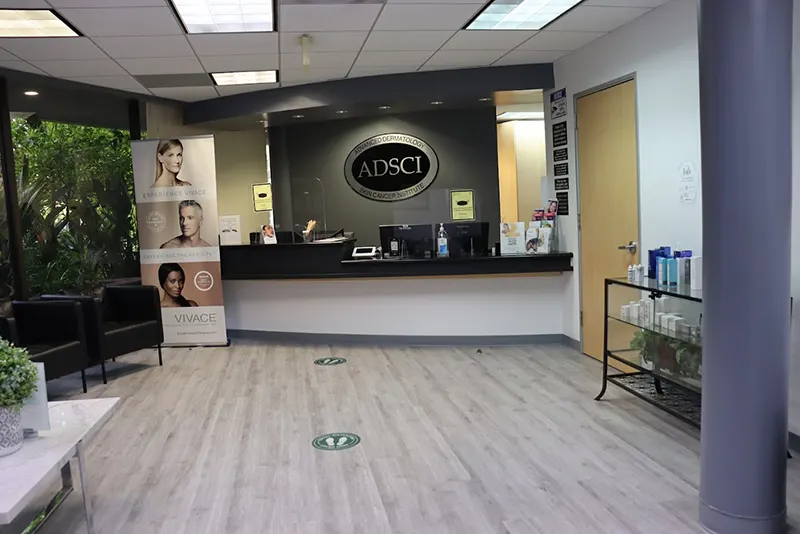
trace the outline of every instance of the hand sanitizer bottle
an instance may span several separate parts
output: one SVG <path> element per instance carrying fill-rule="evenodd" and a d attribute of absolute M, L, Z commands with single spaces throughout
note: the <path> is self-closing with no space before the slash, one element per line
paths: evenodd
<path fill-rule="evenodd" d="M 443 223 L 440 223 L 440 228 L 438 232 L 437 243 L 437 257 L 444 258 L 449 257 L 448 235 L 443 226 Z"/>
<path fill-rule="evenodd" d="M 634 269 L 633 265 L 629 265 L 627 271 L 627 281 L 630 282 L 634 282 Z"/>

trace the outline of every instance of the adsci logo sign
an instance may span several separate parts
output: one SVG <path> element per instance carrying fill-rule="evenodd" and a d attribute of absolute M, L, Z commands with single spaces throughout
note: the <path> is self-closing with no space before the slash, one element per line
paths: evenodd
<path fill-rule="evenodd" d="M 364 141 L 355 147 L 347 157 L 344 170 L 347 182 L 358 194 L 370 199 L 380 201 L 397 201 L 410 198 L 424 191 L 434 180 L 438 172 L 438 159 L 433 149 L 424 141 L 411 135 L 394 133 L 375 136 Z"/>

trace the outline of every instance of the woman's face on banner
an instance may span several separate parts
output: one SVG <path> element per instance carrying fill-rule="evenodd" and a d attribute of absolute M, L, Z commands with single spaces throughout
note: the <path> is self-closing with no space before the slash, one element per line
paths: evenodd
<path fill-rule="evenodd" d="M 181 296 L 185 281 L 184 276 L 180 271 L 172 271 L 168 275 L 163 288 L 166 294 L 173 298 L 177 298 Z"/>
<path fill-rule="evenodd" d="M 164 154 L 159 154 L 158 158 L 166 170 L 174 174 L 178 174 L 181 170 L 183 159 L 183 149 L 179 146 L 169 148 Z"/>

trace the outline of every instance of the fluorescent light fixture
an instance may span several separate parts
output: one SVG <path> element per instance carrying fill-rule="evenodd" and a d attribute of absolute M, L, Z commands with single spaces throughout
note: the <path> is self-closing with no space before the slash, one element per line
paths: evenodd
<path fill-rule="evenodd" d="M 337 110 L 336 113 L 339 114 L 343 114 L 347 113 L 347 110 Z"/>
<path fill-rule="evenodd" d="M 429 103 L 432 105 L 441 105 L 444 103 L 441 101 L 433 101 Z"/>
<path fill-rule="evenodd" d="M 544 112 L 505 112 L 497 116 L 497 122 L 503 122 L 515 120 L 544 120 Z"/>
<path fill-rule="evenodd" d="M 483 97 L 478 99 L 480 100 L 478 101 L 483 102 L 487 102 L 492 100 L 492 98 L 490 97 Z"/>
<path fill-rule="evenodd" d="M 385 110 L 390 109 L 390 106 L 386 105 L 379 106 L 378 110 Z"/>
<path fill-rule="evenodd" d="M 31 91 L 26 91 L 25 90 L 24 95 L 29 96 L 37 96 L 40 94 L 36 91 L 30 90 Z"/>
<path fill-rule="evenodd" d="M 81 35 L 51 10 L 0 9 L 0 37 L 19 37 L 23 38 L 42 37 L 75 37 Z"/>
<path fill-rule="evenodd" d="M 220 86 L 231 85 L 241 85 L 254 84 L 273 83 L 277 83 L 277 71 L 273 70 L 267 71 L 253 71 L 231 72 L 210 73 L 215 84 Z"/>
<path fill-rule="evenodd" d="M 291 116 L 295 119 L 300 119 L 304 118 L 304 115 L 300 114 L 296 114 Z"/>
<path fill-rule="evenodd" d="M 466 30 L 540 30 L 582 1 L 583 0 L 493 0 L 467 25 Z"/>
<path fill-rule="evenodd" d="M 172 4 L 188 33 L 247 32 L 257 32 L 274 31 L 274 5 L 273 0 L 171 0 Z"/>

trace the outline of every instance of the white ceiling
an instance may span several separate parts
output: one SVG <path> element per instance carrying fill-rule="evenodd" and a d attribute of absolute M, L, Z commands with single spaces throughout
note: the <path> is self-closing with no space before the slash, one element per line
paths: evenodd
<path fill-rule="evenodd" d="M 0 0 L 0 8 L 53 8 L 87 37 L 75 38 L 0 38 L 0 67 L 53 76 L 101 86 L 186 101 L 196 101 L 245 92 L 343 78 L 420 71 L 551 62 L 646 13 L 668 0 L 587 0 L 542 31 L 467 31 L 459 30 L 484 6 L 484 0 L 375 0 L 279 0 L 278 32 L 237 34 L 185 34 L 166 0 Z M 174 87 L 146 89 L 133 76 L 278 69 L 281 83 L 233 87 Z M 303 34 L 311 35 L 310 67 L 303 67 L 300 40 Z"/>

